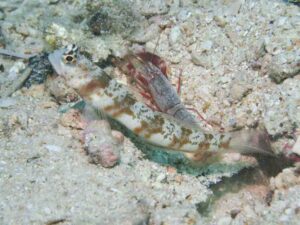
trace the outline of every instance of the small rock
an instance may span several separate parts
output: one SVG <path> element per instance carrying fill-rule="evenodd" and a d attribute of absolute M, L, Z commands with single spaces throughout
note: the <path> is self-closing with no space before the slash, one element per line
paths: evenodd
<path fill-rule="evenodd" d="M 224 28 L 226 26 L 227 22 L 224 17 L 218 16 L 214 16 L 214 18 L 213 18 L 216 23 L 219 27 Z"/>
<path fill-rule="evenodd" d="M 175 45 L 180 39 L 182 35 L 181 31 L 179 26 L 176 26 L 172 28 L 169 35 L 169 41 L 171 45 Z"/>
<path fill-rule="evenodd" d="M 45 82 L 48 76 L 53 74 L 53 69 L 48 59 L 48 54 L 46 53 L 42 53 L 42 54 L 32 57 L 29 60 L 29 67 L 32 69 L 30 74 L 27 80 L 25 81 L 24 86 L 28 88 L 32 86 L 32 85 L 41 84 Z"/>
<path fill-rule="evenodd" d="M 120 132 L 115 130 L 111 130 L 113 131 L 111 132 L 113 137 L 117 140 L 119 144 L 122 144 L 124 141 L 124 137 L 123 133 Z"/>
<path fill-rule="evenodd" d="M 288 52 L 283 52 L 272 57 L 271 64 L 270 62 L 269 69 L 269 75 L 272 80 L 277 83 L 281 83 L 284 79 L 292 77 L 297 75 L 300 74 L 300 51 L 299 49 L 294 51 Z"/>
<path fill-rule="evenodd" d="M 191 15 L 191 12 L 185 9 L 184 9 L 180 10 L 180 11 L 177 16 L 178 20 L 183 22 L 187 20 Z"/>
<path fill-rule="evenodd" d="M 47 145 L 47 144 L 43 146 L 50 152 L 55 152 L 53 153 L 60 152 L 62 151 L 62 149 L 60 146 L 54 145 Z"/>
<path fill-rule="evenodd" d="M 141 14 L 145 16 L 152 16 L 156 15 L 165 14 L 169 11 L 169 9 L 166 4 L 166 1 L 162 0 L 148 0 L 146 1 L 142 1 L 142 3 Z"/>
<path fill-rule="evenodd" d="M 296 169 L 297 168 L 286 168 L 279 174 L 275 177 L 270 179 L 270 185 L 272 189 L 272 190 L 281 189 L 285 189 L 291 187 L 295 185 L 299 185 L 300 183 L 300 176 L 297 174 Z"/>
<path fill-rule="evenodd" d="M 95 120 L 90 122 L 89 122 L 87 126 L 84 131 L 83 138 L 84 143 L 86 151 L 90 158 L 90 162 L 96 164 L 100 164 L 104 167 L 107 168 L 115 166 L 119 162 L 120 156 L 120 152 L 123 147 L 123 143 L 120 143 L 113 135 L 109 123 L 105 120 Z"/>
<path fill-rule="evenodd" d="M 248 94 L 250 89 L 251 91 L 251 89 L 247 84 L 237 83 L 233 83 L 230 89 L 230 95 L 233 100 L 238 101 L 239 101 Z"/>
<path fill-rule="evenodd" d="M 89 10 L 94 14 L 88 20 L 87 24 L 89 28 L 94 35 L 120 34 L 127 37 L 130 33 L 140 25 L 139 23 L 142 16 L 138 12 L 138 11 L 134 9 L 129 1 L 116 1 L 111 4 L 107 1 L 97 3 L 95 2 L 99 2 L 94 0 L 95 6 L 90 5 L 93 1 L 89 1 L 88 6 Z"/>
<path fill-rule="evenodd" d="M 113 25 L 113 21 L 111 17 L 109 15 L 109 11 L 104 7 L 103 7 L 93 15 L 92 16 L 89 21 L 88 24 L 89 27 L 91 31 L 94 35 L 99 35 L 108 34 L 112 32 Z"/>
<path fill-rule="evenodd" d="M 257 61 L 255 61 L 250 64 L 251 68 L 255 71 L 257 71 L 261 70 L 262 66 L 261 62 Z"/>
<path fill-rule="evenodd" d="M 292 124 L 286 109 L 286 104 L 284 100 L 284 95 L 277 89 L 276 89 L 269 94 L 265 94 L 264 97 L 265 111 L 263 115 L 263 120 L 266 128 L 269 134 L 275 136 L 281 135 L 285 132 L 290 132 L 293 128 L 293 124 Z"/>
<path fill-rule="evenodd" d="M 10 68 L 8 78 L 10 80 L 15 80 L 20 72 L 25 69 L 26 66 L 25 65 L 23 62 L 17 62 Z"/>
<path fill-rule="evenodd" d="M 230 211 L 230 215 L 232 219 L 235 219 L 236 217 L 241 211 L 240 209 L 234 209 Z"/>
<path fill-rule="evenodd" d="M 61 125 L 66 126 L 64 127 L 69 127 L 77 129 L 83 129 L 85 126 L 86 125 L 84 121 L 82 120 L 81 115 L 79 111 L 74 109 L 70 109 L 69 111 L 65 113 L 61 116 L 60 121 Z"/>
<path fill-rule="evenodd" d="M 131 41 L 139 43 L 145 43 L 157 37 L 158 37 L 160 30 L 159 26 L 156 24 L 152 24 L 147 28 L 142 28 L 135 32 L 130 38 Z"/>
<path fill-rule="evenodd" d="M 199 53 L 193 51 L 191 54 L 191 59 L 194 64 L 199 66 L 203 66 L 203 64 L 201 60 L 201 58 Z"/>
<path fill-rule="evenodd" d="M 208 64 L 207 57 L 203 55 L 200 54 L 202 53 L 194 52 L 194 50 L 191 54 L 191 59 L 194 64 L 198 66 L 206 67 Z"/>
<path fill-rule="evenodd" d="M 212 46 L 213 46 L 213 42 L 209 40 L 202 42 L 200 46 L 200 49 L 203 51 L 207 51 L 211 50 Z"/>
<path fill-rule="evenodd" d="M 17 104 L 17 103 L 16 99 L 12 98 L 8 98 L 10 97 L 6 98 L 0 98 L 0 108 L 7 108 L 16 104 Z"/>
<path fill-rule="evenodd" d="M 69 35 L 70 35 L 67 29 L 61 25 L 54 23 L 52 23 L 46 30 L 47 36 L 46 34 L 45 39 L 49 45 L 55 47 L 68 44 Z"/>

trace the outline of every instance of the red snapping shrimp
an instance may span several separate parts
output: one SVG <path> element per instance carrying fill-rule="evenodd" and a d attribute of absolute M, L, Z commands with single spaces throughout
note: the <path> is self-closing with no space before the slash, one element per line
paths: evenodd
<path fill-rule="evenodd" d="M 127 77 L 128 82 L 139 90 L 141 95 L 145 98 L 151 103 L 150 107 L 155 110 L 163 112 L 163 109 L 154 101 L 156 95 L 151 93 L 151 90 L 149 90 L 149 79 L 154 79 L 155 74 L 144 74 L 144 71 L 141 71 L 141 67 L 147 65 L 143 65 L 145 61 L 151 63 L 154 65 L 160 70 L 162 74 L 158 74 L 159 77 L 163 75 L 167 78 L 167 66 L 165 62 L 158 56 L 154 54 L 142 51 L 134 55 L 128 55 L 124 57 L 124 60 L 118 62 L 118 67 L 124 72 Z M 132 60 L 136 57 L 135 63 L 134 65 Z M 148 76 L 148 80 L 146 77 L 143 76 Z"/>
<path fill-rule="evenodd" d="M 188 112 L 188 108 L 183 105 L 178 95 L 176 90 L 167 78 L 167 66 L 164 60 L 163 60 L 158 56 L 154 54 L 147 52 L 138 52 L 140 53 L 126 55 L 122 61 L 120 60 L 117 61 L 117 65 L 121 71 L 125 73 L 130 83 L 136 86 L 140 91 L 142 96 L 149 100 L 153 109 L 170 115 L 176 118 L 189 124 L 197 124 L 196 120 L 192 114 Z M 212 126 L 214 125 L 204 119 L 195 109 L 190 109 L 197 112 L 200 119 L 204 121 L 208 124 Z"/>

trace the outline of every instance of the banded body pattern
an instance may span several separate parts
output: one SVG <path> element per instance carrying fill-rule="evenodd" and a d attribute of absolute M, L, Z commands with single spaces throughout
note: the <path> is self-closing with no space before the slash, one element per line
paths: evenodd
<path fill-rule="evenodd" d="M 94 107 L 103 111 L 110 116 L 123 124 L 137 135 L 142 137 L 150 143 L 171 149 L 184 151 L 185 152 L 194 152 L 198 150 L 207 150 L 209 149 L 216 150 L 227 145 L 230 139 L 225 137 L 227 135 L 213 134 L 207 134 L 198 128 L 190 127 L 183 123 L 167 115 L 154 111 L 145 104 L 136 100 L 125 86 L 119 83 L 103 72 L 98 77 L 86 82 L 81 82 L 86 84 L 80 87 L 79 92 L 84 99 Z"/>
<path fill-rule="evenodd" d="M 121 123 L 137 135 L 143 138 L 148 142 L 158 146 L 188 153 L 187 156 L 194 158 L 203 155 L 208 155 L 218 152 L 217 150 L 224 148 L 228 149 L 231 142 L 231 136 L 226 134 L 218 134 L 208 133 L 195 126 L 190 126 L 170 116 L 153 110 L 143 103 L 138 101 L 130 92 L 128 88 L 121 84 L 98 68 L 92 65 L 90 61 L 78 53 L 77 47 L 73 46 L 57 50 L 49 55 L 49 59 L 56 72 L 64 77 L 68 85 L 76 90 L 87 103 L 91 104 L 94 108 L 99 109 Z"/>

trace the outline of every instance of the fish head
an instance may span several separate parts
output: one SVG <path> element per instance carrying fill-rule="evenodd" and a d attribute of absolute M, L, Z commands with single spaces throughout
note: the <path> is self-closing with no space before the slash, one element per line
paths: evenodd
<path fill-rule="evenodd" d="M 90 72 L 94 69 L 90 60 L 87 59 L 84 55 L 80 54 L 79 49 L 75 44 L 70 44 L 63 48 L 56 50 L 49 54 L 48 58 L 53 68 L 58 75 L 63 77 L 72 88 L 77 88 L 81 86 L 85 81 L 86 83 L 86 78 Z"/>
<path fill-rule="evenodd" d="M 56 50 L 53 52 L 49 54 L 48 58 L 52 66 L 58 75 L 65 76 L 66 78 L 71 75 L 80 74 L 87 74 L 89 71 L 97 69 L 99 67 L 94 66 L 91 61 L 81 54 L 78 47 L 74 44 L 69 44 L 63 48 Z"/>
<path fill-rule="evenodd" d="M 79 54 L 78 47 L 74 44 L 70 44 L 63 48 L 56 50 L 53 52 L 49 54 L 48 58 L 51 64 L 58 75 L 66 76 L 77 67 Z"/>

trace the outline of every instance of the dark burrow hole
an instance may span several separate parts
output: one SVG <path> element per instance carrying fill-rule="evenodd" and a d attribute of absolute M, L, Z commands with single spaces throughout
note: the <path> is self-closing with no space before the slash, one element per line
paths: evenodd
<path fill-rule="evenodd" d="M 213 193 L 207 200 L 207 201 L 196 204 L 197 210 L 202 216 L 208 217 L 213 207 L 218 201 L 223 196 L 228 193 L 237 193 L 244 188 L 251 185 L 261 185 L 269 187 L 269 182 L 270 178 L 276 176 L 285 168 L 292 166 L 294 164 L 288 159 L 282 155 L 283 156 L 272 157 L 260 156 L 256 158 L 258 162 L 259 166 L 254 168 L 246 168 L 242 170 L 238 173 L 231 177 L 226 177 L 216 184 L 209 186 Z M 270 191 L 265 197 L 266 205 L 270 206 L 274 192 Z M 233 210 L 230 214 L 232 218 L 235 218 L 240 211 L 234 212 Z"/>

